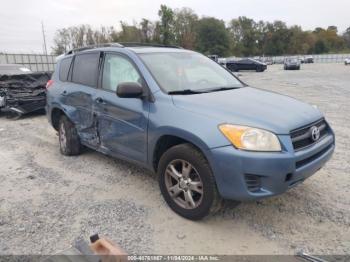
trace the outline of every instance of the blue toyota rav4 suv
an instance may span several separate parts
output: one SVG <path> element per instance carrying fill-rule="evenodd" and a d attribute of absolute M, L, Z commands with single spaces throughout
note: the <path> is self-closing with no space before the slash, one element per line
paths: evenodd
<path fill-rule="evenodd" d="M 108 44 L 72 50 L 59 59 L 55 72 L 47 85 L 47 114 L 50 122 L 59 134 L 60 152 L 65 155 L 78 155 L 83 145 L 103 153 L 139 164 L 157 173 L 161 192 L 169 206 L 178 214 L 189 219 L 197 220 L 219 209 L 222 198 L 239 201 L 259 199 L 283 193 L 315 173 L 330 159 L 335 147 L 335 140 L 333 132 L 321 113 L 314 107 L 289 97 L 247 86 L 226 69 L 210 59 L 196 52 L 174 47 Z"/>

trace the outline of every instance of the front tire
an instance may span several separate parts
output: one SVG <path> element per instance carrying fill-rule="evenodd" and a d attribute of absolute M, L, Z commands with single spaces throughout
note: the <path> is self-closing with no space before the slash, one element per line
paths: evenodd
<path fill-rule="evenodd" d="M 217 190 L 215 180 L 210 167 L 207 161 L 200 151 L 190 144 L 180 144 L 169 149 L 163 154 L 159 162 L 158 168 L 159 184 L 161 192 L 165 200 L 172 210 L 181 216 L 191 220 L 199 220 L 211 213 L 217 212 L 221 208 L 222 200 Z"/>
<path fill-rule="evenodd" d="M 60 119 L 59 124 L 59 128 L 58 132 L 59 134 L 59 138 L 60 150 L 61 154 L 70 156 L 72 155 L 76 155 L 80 154 L 81 148 L 80 140 L 76 129 L 74 125 L 67 117 L 63 115 Z"/>

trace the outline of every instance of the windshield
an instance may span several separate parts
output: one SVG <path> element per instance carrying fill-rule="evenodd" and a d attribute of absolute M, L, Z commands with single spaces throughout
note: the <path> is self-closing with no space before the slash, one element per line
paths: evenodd
<path fill-rule="evenodd" d="M 296 59 L 288 59 L 288 62 L 293 63 L 297 63 L 299 61 Z"/>
<path fill-rule="evenodd" d="M 203 90 L 231 88 L 238 88 L 244 85 L 225 69 L 209 58 L 194 52 L 170 52 L 168 53 L 148 53 L 140 54 L 140 56 L 158 83 L 164 91 L 169 92 L 188 90 Z"/>

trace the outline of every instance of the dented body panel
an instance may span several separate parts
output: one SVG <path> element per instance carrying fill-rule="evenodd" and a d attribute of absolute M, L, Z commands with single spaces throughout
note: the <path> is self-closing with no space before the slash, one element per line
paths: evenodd
<path fill-rule="evenodd" d="M 108 91 L 101 90 L 98 95 L 94 100 L 93 107 L 93 111 L 94 115 L 97 119 L 97 130 L 100 141 L 99 147 L 104 150 L 107 150 L 141 162 L 146 162 L 147 158 L 147 128 L 148 124 L 149 102 L 145 100 L 137 99 L 123 99 Z M 101 100 L 102 102 L 97 102 Z"/>

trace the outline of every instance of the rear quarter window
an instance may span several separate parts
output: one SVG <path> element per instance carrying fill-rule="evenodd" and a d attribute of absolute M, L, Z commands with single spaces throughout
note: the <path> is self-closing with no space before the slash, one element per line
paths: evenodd
<path fill-rule="evenodd" d="M 59 73 L 59 77 L 60 81 L 67 81 L 68 76 L 70 67 L 72 61 L 72 57 L 64 59 L 63 59 L 60 64 Z"/>
<path fill-rule="evenodd" d="M 75 56 L 74 62 L 72 78 L 72 82 L 94 87 L 97 85 L 98 71 L 98 66 L 100 54 L 98 53 L 90 53 L 86 54 L 80 54 Z"/>

